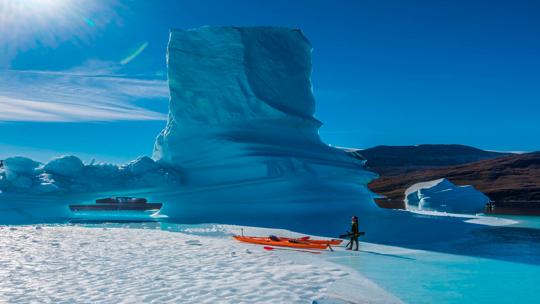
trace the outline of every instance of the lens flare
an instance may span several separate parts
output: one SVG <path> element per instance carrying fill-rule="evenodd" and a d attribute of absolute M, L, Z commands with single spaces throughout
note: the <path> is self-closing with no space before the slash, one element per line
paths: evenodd
<path fill-rule="evenodd" d="M 39 46 L 53 48 L 68 40 L 77 43 L 88 43 L 108 25 L 118 17 L 114 10 L 118 1 L 112 0 L 0 0 L 0 64 L 9 64 L 10 60 L 20 52 Z"/>
<path fill-rule="evenodd" d="M 145 50 L 149 43 L 148 42 L 144 42 L 135 50 L 126 57 L 120 62 L 122 65 L 126 65 L 127 64 L 137 57 Z"/>

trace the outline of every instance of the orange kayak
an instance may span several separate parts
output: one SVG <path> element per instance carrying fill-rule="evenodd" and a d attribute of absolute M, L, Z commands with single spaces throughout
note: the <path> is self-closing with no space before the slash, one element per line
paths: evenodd
<path fill-rule="evenodd" d="M 297 238 L 277 237 L 281 241 L 289 242 L 288 241 L 294 242 L 298 242 L 314 244 L 330 245 L 334 246 L 339 245 L 344 241 L 340 239 L 312 239 L 308 236 L 305 237 Z M 269 237 L 251 237 L 249 238 L 258 239 L 269 239 Z"/>
<path fill-rule="evenodd" d="M 302 237 L 304 238 L 292 239 L 306 242 L 314 244 L 322 244 L 336 246 L 334 245 L 339 245 L 344 241 L 340 239 L 310 239 L 310 237 Z M 289 240 L 289 238 L 281 238 L 280 236 L 280 239 L 284 239 Z"/>
<path fill-rule="evenodd" d="M 239 236 L 232 236 L 238 241 L 250 243 L 255 244 L 277 246 L 282 247 L 286 247 L 306 249 L 313 249 L 324 250 L 329 246 L 326 244 L 316 244 L 294 239 L 286 240 L 279 239 L 278 241 L 273 240 L 268 237 L 261 237 Z"/>

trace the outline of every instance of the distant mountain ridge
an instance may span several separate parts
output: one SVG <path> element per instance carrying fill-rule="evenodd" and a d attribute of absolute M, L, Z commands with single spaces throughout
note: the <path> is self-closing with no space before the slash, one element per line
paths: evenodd
<path fill-rule="evenodd" d="M 513 153 L 496 152 L 483 150 L 473 147 L 455 144 L 446 145 L 440 144 L 423 144 L 425 145 L 405 146 L 378 146 L 358 151 L 363 157 L 367 159 L 367 166 L 382 176 L 395 175 L 407 173 L 422 170 L 439 168 L 464 164 L 489 159 L 513 155 Z"/>

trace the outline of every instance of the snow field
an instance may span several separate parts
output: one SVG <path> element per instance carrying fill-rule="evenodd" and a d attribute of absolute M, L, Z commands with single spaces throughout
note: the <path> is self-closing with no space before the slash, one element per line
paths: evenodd
<path fill-rule="evenodd" d="M 288 254 L 264 251 L 261 247 L 242 244 L 227 238 L 188 235 L 183 233 L 146 229 L 106 228 L 88 228 L 73 226 L 5 226 L 0 229 L 0 302 L 15 303 L 37 302 L 42 303 L 178 303 L 310 303 L 315 299 L 324 298 L 327 287 L 337 280 L 349 276 L 342 268 L 328 264 L 319 266 L 287 258 Z"/>

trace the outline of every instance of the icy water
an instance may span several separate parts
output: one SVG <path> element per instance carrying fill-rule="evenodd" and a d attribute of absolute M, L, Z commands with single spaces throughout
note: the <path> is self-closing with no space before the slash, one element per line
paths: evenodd
<path fill-rule="evenodd" d="M 493 217 L 505 218 L 506 219 L 517 221 L 517 224 L 511 226 L 515 227 L 530 228 L 536 229 L 540 229 L 540 216 L 530 216 L 510 215 L 493 215 Z M 492 215 L 487 215 L 490 216 Z"/>
<path fill-rule="evenodd" d="M 454 246 L 459 254 L 450 254 L 427 250 L 418 250 L 364 243 L 359 253 L 348 253 L 343 256 L 336 256 L 333 261 L 356 269 L 367 277 L 404 301 L 410 303 L 540 303 L 540 286 L 537 281 L 540 276 L 540 217 L 528 216 L 506 216 L 504 217 L 519 222 L 511 227 L 497 228 L 484 235 L 473 235 L 459 243 L 449 244 L 434 244 L 433 249 L 438 250 L 445 246 Z M 476 251 L 489 258 L 472 256 Z M 490 242 L 496 238 L 500 242 Z"/>

